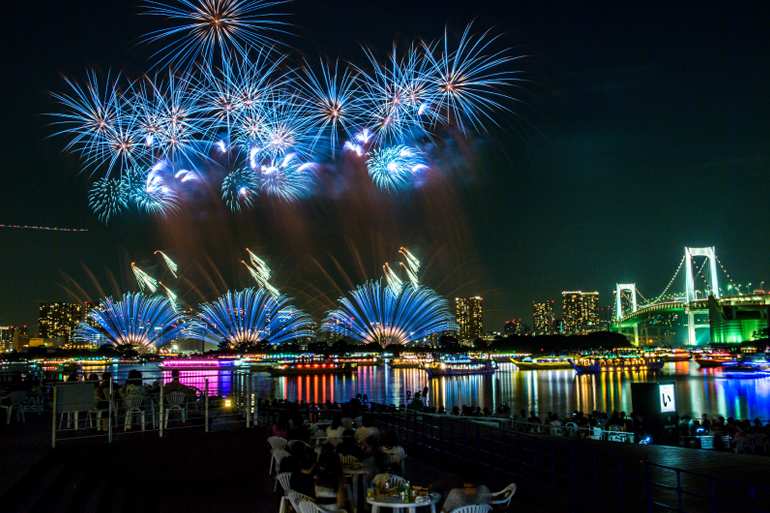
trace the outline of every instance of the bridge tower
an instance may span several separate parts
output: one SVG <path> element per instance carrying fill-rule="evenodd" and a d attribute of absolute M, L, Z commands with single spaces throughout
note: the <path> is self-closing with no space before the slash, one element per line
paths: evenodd
<path fill-rule="evenodd" d="M 685 309 L 688 314 L 688 345 L 697 345 L 695 333 L 695 315 L 693 310 L 688 307 L 689 303 L 696 299 L 694 285 L 693 264 L 694 266 L 693 256 L 703 256 L 708 259 L 710 271 L 707 284 L 709 286 L 711 295 L 718 299 L 720 297 L 719 293 L 715 249 L 714 247 L 700 248 L 695 248 L 685 247 L 685 257 L 687 261 L 686 272 L 685 301 Z"/>
<path fill-rule="evenodd" d="M 622 291 L 630 291 L 632 299 L 632 311 L 635 312 L 638 310 L 637 295 L 637 290 L 635 284 L 616 284 L 616 320 L 621 320 L 623 315 L 622 309 L 621 294 Z M 639 346 L 639 332 L 638 325 L 634 323 L 634 334 L 635 340 L 634 345 Z"/>

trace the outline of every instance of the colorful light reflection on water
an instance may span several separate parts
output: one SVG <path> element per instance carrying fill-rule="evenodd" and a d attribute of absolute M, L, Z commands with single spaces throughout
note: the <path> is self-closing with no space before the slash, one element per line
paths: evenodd
<path fill-rule="evenodd" d="M 361 366 L 353 375 L 329 375 L 274 377 L 262 372 L 254 374 L 254 388 L 262 398 L 275 398 L 319 403 L 346 401 L 358 394 L 366 394 L 371 401 L 399 405 L 405 403 L 407 392 L 415 393 L 428 387 L 427 403 L 436 407 L 475 406 L 494 408 L 504 402 L 517 412 L 522 409 L 535 411 L 542 415 L 549 411 L 566 414 L 572 411 L 632 411 L 631 383 L 652 381 L 676 383 L 679 414 L 718 414 L 740 418 L 770 419 L 770 377 L 759 379 L 718 379 L 718 369 L 700 369 L 695 362 L 666 363 L 662 373 L 634 372 L 579 375 L 572 370 L 520 371 L 511 363 L 501 364 L 494 376 L 468 376 L 429 378 L 421 369 L 392 369 L 386 366 Z M 234 369 L 218 370 L 180 370 L 182 383 L 204 390 L 207 377 L 210 395 L 230 395 Z M 172 373 L 160 369 L 155 365 L 148 364 L 143 366 L 124 366 L 108 368 L 88 368 L 86 372 L 102 373 L 106 369 L 121 377 L 131 368 L 142 370 L 144 379 L 170 381 Z"/>

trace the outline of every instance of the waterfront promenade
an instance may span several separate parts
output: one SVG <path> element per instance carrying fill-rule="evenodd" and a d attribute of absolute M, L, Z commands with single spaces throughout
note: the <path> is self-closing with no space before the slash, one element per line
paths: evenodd
<path fill-rule="evenodd" d="M 451 483 L 454 472 L 471 461 L 480 468 L 479 479 L 495 491 L 514 481 L 519 487 L 511 511 L 618 511 L 644 511 L 679 511 L 678 489 L 686 491 L 680 511 L 741 511 L 740 505 L 750 510 L 748 485 L 763 487 L 770 472 L 769 457 L 670 447 L 645 446 L 540 435 L 531 437 L 467 422 L 453 426 L 399 417 L 379 417 L 379 429 L 398 429 L 408 453 L 407 478 L 423 487 L 435 482 Z M 163 439 L 155 432 L 119 434 L 111 445 L 103 438 L 61 441 L 51 450 L 51 414 L 29 414 L 26 424 L 13 423 L 0 429 L 3 457 L 0 461 L 0 511 L 40 512 L 111 511 L 235 511 L 278 512 L 278 496 L 273 493 L 273 482 L 267 475 L 266 426 L 246 429 L 244 422 L 214 425 L 214 432 L 204 433 L 200 427 L 169 431 Z M 765 511 L 770 503 L 762 494 L 754 497 L 755 511 Z M 709 476 L 736 483 L 711 487 Z M 725 501 L 714 503 L 687 494 L 693 492 Z M 649 491 L 653 508 L 644 500 Z"/>

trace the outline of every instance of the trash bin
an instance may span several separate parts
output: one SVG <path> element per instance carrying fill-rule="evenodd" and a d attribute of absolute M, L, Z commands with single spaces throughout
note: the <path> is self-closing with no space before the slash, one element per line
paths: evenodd
<path fill-rule="evenodd" d="M 701 449 L 713 450 L 714 448 L 714 436 L 701 436 L 700 439 L 700 443 Z"/>

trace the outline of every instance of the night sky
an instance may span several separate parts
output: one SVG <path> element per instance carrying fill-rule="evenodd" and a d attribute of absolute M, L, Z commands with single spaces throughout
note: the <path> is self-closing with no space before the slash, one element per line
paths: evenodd
<path fill-rule="evenodd" d="M 216 199 L 218 185 L 186 204 L 183 214 L 161 219 L 131 213 L 102 225 L 86 206 L 90 172 L 83 173 L 77 156 L 61 153 L 68 139 L 55 136 L 48 113 L 59 109 L 49 92 L 67 90 L 63 75 L 84 81 L 87 68 L 136 78 L 150 69 L 151 49 L 139 43 L 140 37 L 158 26 L 155 17 L 141 16 L 138 1 L 17 2 L 5 7 L 2 22 L 2 91 L 0 223 L 88 228 L 88 232 L 66 233 L 0 228 L 0 324 L 30 324 L 36 332 L 38 302 L 89 299 L 137 288 L 129 269 L 132 261 L 172 286 L 189 304 L 212 299 L 228 288 L 242 288 L 252 283 L 240 260 L 246 258 L 246 247 L 265 258 L 275 271 L 274 284 L 318 319 L 348 287 L 382 275 L 381 264 L 398 260 L 398 247 L 410 247 L 424 261 L 423 283 L 450 297 L 481 294 L 485 301 L 485 330 L 500 330 L 504 320 L 516 317 L 531 323 L 531 301 L 559 300 L 562 290 L 600 291 L 603 305 L 609 304 L 615 283 L 634 283 L 646 298 L 662 292 L 683 257 L 684 246 L 716 246 L 717 255 L 736 283 L 770 286 L 768 172 L 770 161 L 770 15 L 760 2 L 700 2 L 690 8 L 675 2 L 478 1 L 474 2 L 298 0 L 283 7 L 290 34 L 279 37 L 293 55 L 317 59 L 318 52 L 366 65 L 361 42 L 384 55 L 395 40 L 430 39 L 461 32 L 472 19 L 477 32 L 491 28 L 518 58 L 512 65 L 522 80 L 512 92 L 511 113 L 499 113 L 486 132 L 445 143 L 432 180 L 422 188 L 397 195 L 374 190 L 362 170 L 340 163 L 336 172 L 323 177 L 324 191 L 295 206 L 266 199 L 247 214 L 231 214 Z M 153 251 L 163 250 L 179 263 L 184 278 L 174 282 Z M 672 289 L 683 290 L 682 275 Z"/>

